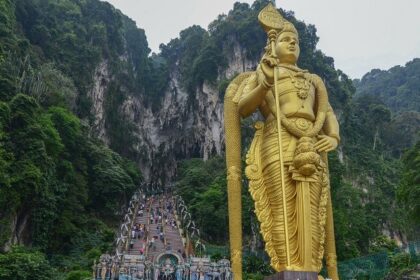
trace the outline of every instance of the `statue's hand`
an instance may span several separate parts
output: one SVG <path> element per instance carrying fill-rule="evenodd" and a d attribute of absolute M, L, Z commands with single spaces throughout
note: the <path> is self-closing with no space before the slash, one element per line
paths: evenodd
<path fill-rule="evenodd" d="M 276 66 L 277 62 L 275 58 L 265 56 L 261 59 L 260 66 L 262 71 L 265 77 L 265 79 L 269 84 L 273 84 L 274 82 L 274 67 Z"/>
<path fill-rule="evenodd" d="M 319 135 L 318 138 L 320 139 L 315 145 L 315 149 L 319 152 L 328 152 L 334 150 L 338 145 L 338 141 L 336 138 L 325 135 Z"/>

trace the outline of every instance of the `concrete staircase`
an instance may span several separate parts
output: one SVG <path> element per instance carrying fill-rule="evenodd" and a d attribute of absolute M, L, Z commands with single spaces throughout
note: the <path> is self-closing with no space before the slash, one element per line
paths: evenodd
<path fill-rule="evenodd" d="M 184 252 L 184 247 L 182 242 L 182 238 L 177 227 L 172 227 L 169 221 L 175 218 L 173 211 L 173 206 L 171 211 L 167 211 L 167 207 L 170 202 L 174 205 L 172 197 L 157 196 L 157 197 L 152 198 L 147 202 L 142 216 L 136 215 L 135 223 L 145 224 L 148 229 L 148 235 L 143 239 L 135 239 L 134 242 L 133 247 L 129 249 L 127 253 L 130 255 L 141 255 L 140 250 L 145 242 L 146 245 L 145 256 L 147 260 L 154 262 L 156 257 L 161 254 L 167 252 L 171 252 L 175 253 Z M 156 224 L 154 220 L 151 224 L 150 218 L 157 209 L 163 213 L 167 214 L 168 225 L 166 222 L 162 214 L 162 221 Z M 163 243 L 159 237 L 159 233 L 157 229 L 158 225 L 162 228 L 163 224 L 163 231 L 165 239 Z M 154 245 L 149 247 L 148 243 L 154 236 L 155 238 Z"/>
<path fill-rule="evenodd" d="M 164 229 L 166 240 L 166 244 L 168 249 L 169 247 L 171 251 L 178 252 L 182 253 L 184 251 L 184 247 L 182 242 L 182 238 L 179 231 L 178 227 L 172 227 L 169 223 L 164 225 Z M 168 221 L 170 221 L 175 218 L 174 213 L 175 212 L 171 211 L 168 216 Z M 173 201 L 171 205 L 174 205 Z"/>
<path fill-rule="evenodd" d="M 140 250 L 142 247 L 144 245 L 142 244 L 147 242 L 146 236 L 145 234 L 143 239 L 138 239 L 138 238 L 134 240 L 133 248 L 130 247 L 128 251 L 128 254 L 133 255 L 140 255 Z M 143 224 L 147 225 L 147 220 L 148 216 L 147 213 L 147 209 L 145 209 L 143 211 L 143 215 L 141 216 L 138 215 L 138 212 L 136 215 L 135 224 Z M 147 204 L 146 207 L 147 208 Z"/>
<path fill-rule="evenodd" d="M 159 233 L 157 229 L 160 224 L 158 220 L 157 224 L 154 219 L 152 224 L 151 222 L 150 224 L 150 217 L 155 209 L 159 208 L 159 203 L 160 197 L 157 197 L 153 199 L 152 206 L 149 210 L 148 214 L 149 220 L 149 226 L 148 224 L 149 231 L 148 240 L 155 239 L 153 246 L 148 246 L 147 255 L 146 254 L 147 259 L 153 262 L 156 256 L 165 251 L 165 248 L 164 243 L 159 240 Z"/>

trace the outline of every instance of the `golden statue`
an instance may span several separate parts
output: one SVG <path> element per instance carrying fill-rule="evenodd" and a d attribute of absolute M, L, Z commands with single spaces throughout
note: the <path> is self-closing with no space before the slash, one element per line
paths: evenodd
<path fill-rule="evenodd" d="M 277 271 L 293 271 L 319 273 L 322 268 L 322 261 L 325 256 L 329 278 L 338 280 L 333 222 L 327 158 L 327 152 L 335 149 L 339 142 L 339 126 L 335 115 L 329 103 L 326 88 L 320 77 L 296 66 L 300 51 L 299 46 L 298 32 L 292 24 L 284 19 L 273 5 L 269 4 L 260 12 L 258 19 L 268 35 L 268 42 L 262 59 L 256 71 L 242 73 L 232 81 L 226 91 L 224 114 L 225 119 L 226 155 L 228 174 L 229 227 L 232 265 L 235 280 L 242 279 L 241 168 L 241 146 L 240 119 L 249 116 L 258 109 L 264 119 L 255 123 L 256 132 L 246 157 L 246 165 L 245 173 L 249 181 L 249 190 L 255 203 L 255 212 L 260 224 L 261 231 L 265 244 L 265 249 L 271 260 L 271 266 Z"/>

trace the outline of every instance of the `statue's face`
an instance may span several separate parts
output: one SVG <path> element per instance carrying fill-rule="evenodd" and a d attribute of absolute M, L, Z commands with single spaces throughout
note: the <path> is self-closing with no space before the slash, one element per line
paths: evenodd
<path fill-rule="evenodd" d="M 282 33 L 281 33 L 277 40 L 276 45 L 276 53 L 280 60 L 280 63 L 292 64 L 294 65 L 298 59 L 300 52 L 298 35 L 292 32 L 284 32 Z"/>

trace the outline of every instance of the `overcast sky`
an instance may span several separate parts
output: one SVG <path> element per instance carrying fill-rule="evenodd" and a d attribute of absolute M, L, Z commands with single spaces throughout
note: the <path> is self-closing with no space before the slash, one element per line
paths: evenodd
<path fill-rule="evenodd" d="M 352 78 L 359 78 L 367 72 L 374 68 L 387 69 L 395 65 L 402 65 L 416 57 L 420 57 L 420 0 L 291 0 L 276 0 L 277 6 L 287 10 L 294 11 L 296 18 L 308 24 L 314 24 L 318 30 L 317 34 L 320 38 L 318 48 L 328 55 L 334 58 L 336 68 L 341 69 Z M 155 52 L 159 52 L 159 44 L 168 43 L 170 39 L 178 37 L 180 31 L 194 24 L 200 25 L 205 28 L 220 14 L 227 14 L 233 7 L 234 0 L 163 0 L 159 1 L 147 0 L 106 0 L 137 22 L 137 26 L 145 30 L 150 48 Z M 253 1 L 245 0 L 240 2 L 254 3 Z"/>

